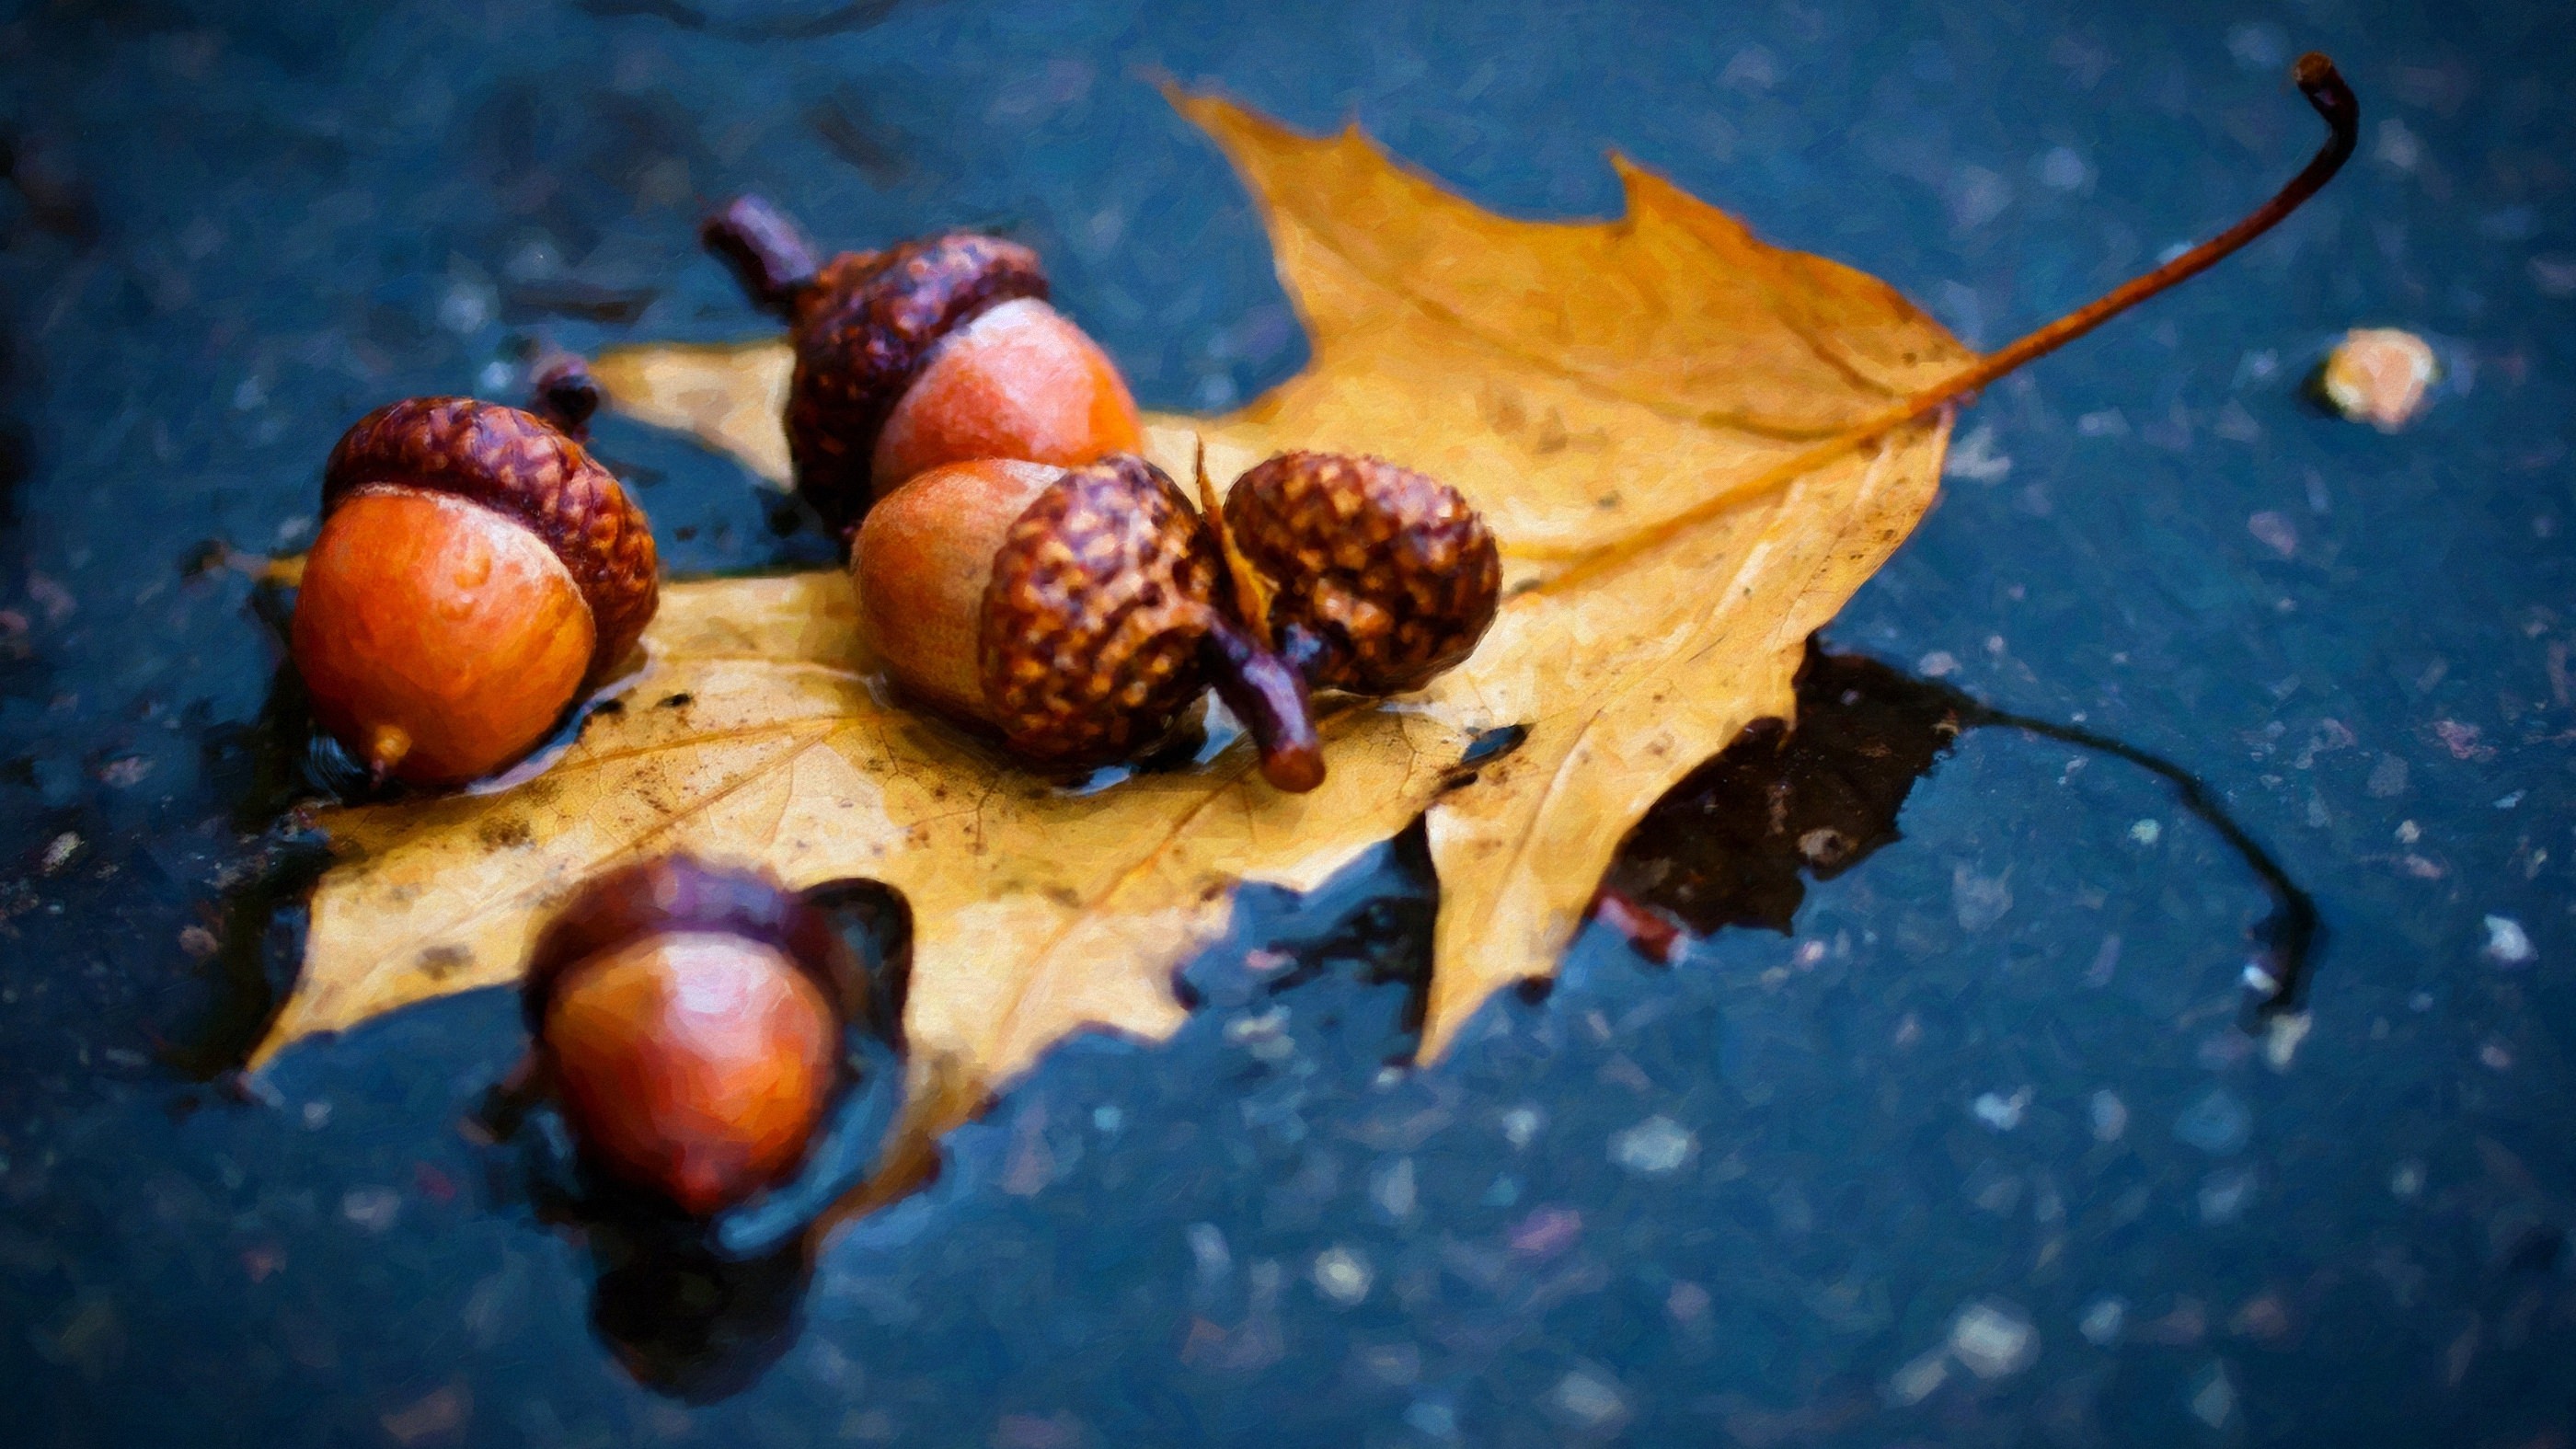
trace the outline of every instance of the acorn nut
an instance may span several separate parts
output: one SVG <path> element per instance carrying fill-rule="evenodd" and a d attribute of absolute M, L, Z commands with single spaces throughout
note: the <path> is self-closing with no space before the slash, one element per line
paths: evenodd
<path fill-rule="evenodd" d="M 757 197 L 745 196 L 708 220 L 701 232 L 707 245 L 727 261 L 754 300 L 789 322 L 796 360 L 785 424 L 799 490 L 834 529 L 847 536 L 876 500 L 919 472 L 942 464 L 998 457 L 1073 467 L 1141 447 L 1136 405 L 1114 364 L 1093 340 L 1047 304 L 1048 283 L 1034 251 L 993 237 L 962 233 L 929 237 L 821 262 L 791 221 Z"/>
<path fill-rule="evenodd" d="M 1072 768 L 1134 758 L 1159 744 L 1211 683 L 1255 738 L 1265 777 L 1284 791 L 1310 790 L 1323 779 L 1320 747 L 1303 685 L 1278 656 L 1254 642 L 1220 604 L 1221 557 L 1209 529 L 1169 478 L 1141 457 L 1117 454 L 1081 467 L 988 459 L 933 468 L 880 499 L 859 529 L 851 559 L 863 638 L 907 692 L 945 713 L 994 728 L 1014 752 L 1041 764 Z"/>
<path fill-rule="evenodd" d="M 701 1216 L 720 1211 L 785 1178 L 797 1167 L 844 1074 L 843 1024 L 868 1014 L 864 977 L 823 913 L 764 875 L 732 871 L 676 856 L 629 867 L 587 885 L 542 931 L 531 958 L 521 998 L 542 1080 L 550 1083 L 585 1158 L 607 1175 Z"/>
<path fill-rule="evenodd" d="M 1239 477 L 1222 505 L 1227 527 L 1247 560 L 1272 587 L 1268 622 L 1277 648 L 1312 688 L 1379 696 L 1416 689 L 1466 659 L 1494 619 L 1500 597 L 1500 560 L 1494 537 L 1480 515 L 1455 489 L 1426 475 L 1374 458 L 1296 451 L 1272 457 Z"/>
<path fill-rule="evenodd" d="M 577 695 L 627 656 L 657 607 L 656 551 L 646 516 L 577 439 L 597 395 L 577 363 L 560 362 L 540 375 L 538 413 L 459 397 L 413 398 L 367 414 L 340 439 L 324 468 L 322 527 L 305 565 L 291 627 L 291 651 L 319 722 L 381 779 L 449 785 L 480 777 L 518 757 L 544 737 Z"/>

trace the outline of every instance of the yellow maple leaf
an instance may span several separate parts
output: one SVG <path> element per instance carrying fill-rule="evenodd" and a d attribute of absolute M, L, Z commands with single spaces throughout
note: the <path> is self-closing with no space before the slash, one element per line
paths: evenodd
<path fill-rule="evenodd" d="M 1338 704 L 1321 724 L 1330 776 L 1312 795 L 1286 796 L 1261 783 L 1246 744 L 1221 730 L 1193 764 L 1075 791 L 1025 773 L 970 738 L 889 700 L 855 636 L 852 589 L 838 572 L 670 586 L 638 672 L 559 757 L 477 794 L 329 812 L 321 821 L 344 857 L 318 886 L 304 975 L 256 1057 L 417 999 L 511 980 L 548 910 L 586 878 L 634 857 L 677 850 L 764 866 L 794 886 L 867 875 L 902 891 L 914 917 L 908 1105 L 881 1182 L 915 1179 L 936 1138 L 1068 1032 L 1101 1028 L 1156 1039 L 1181 1021 L 1170 972 L 1223 930 L 1239 881 L 1307 888 L 1422 815 L 1441 884 L 1424 1054 L 1435 1057 L 1497 986 L 1552 970 L 1619 842 L 1652 801 L 1756 718 L 1788 715 L 1803 643 L 1895 549 L 1935 497 L 1952 395 L 1999 372 L 1878 281 L 1827 260 L 1765 246 L 1725 214 L 1624 163 L 1627 214 L 1599 223 L 1524 223 L 1491 216 L 1393 161 L 1357 132 L 1311 140 L 1214 98 L 1175 98 L 1233 159 L 1269 227 L 1282 279 L 1314 343 L 1306 371 L 1231 417 L 1149 419 L 1148 454 L 1178 476 L 1200 437 L 1219 477 L 1288 446 L 1372 452 L 1450 480 L 1487 512 L 1510 562 L 1501 617 L 1472 659 L 1416 696 Z M 595 370 L 619 410 L 703 437 L 783 483 L 784 344 L 636 348 L 602 356 Z M 1471 745 L 1501 729 L 1517 744 L 1462 768 Z"/>

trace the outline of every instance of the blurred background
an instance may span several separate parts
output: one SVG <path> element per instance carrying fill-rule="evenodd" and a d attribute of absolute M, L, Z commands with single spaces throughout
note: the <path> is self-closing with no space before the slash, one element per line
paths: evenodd
<path fill-rule="evenodd" d="M 2257 4 L 1227 5 L 676 0 L 439 4 L 0 4 L 0 1363 L 17 1443 L 438 1445 L 1931 1443 L 2565 1445 L 2576 1428 L 2576 1144 L 2568 1132 L 2572 970 L 2571 421 L 2576 392 L 2576 18 L 2562 5 Z M 1961 423 L 1944 502 L 1823 639 L 1848 657 L 1848 750 L 1810 763 L 1902 839 L 1760 910 L 1709 910 L 1668 967 L 1591 927 L 1551 995 L 1497 998 L 1445 1063 L 1399 1071 L 1430 888 L 1401 840 L 1310 901 L 1249 892 L 1235 936 L 1191 969 L 1200 1010 L 1167 1046 L 1071 1042 L 953 1142 L 942 1181 L 797 1261 L 719 1262 L 563 1207 L 521 1154 L 460 1130 L 523 1045 L 513 999 L 478 992 L 296 1048 L 247 1090 L 225 1078 L 292 972 L 310 844 L 274 827 L 282 768 L 257 561 L 310 542 L 322 456 L 359 413 L 415 392 L 514 394 L 531 344 L 745 338 L 768 330 L 693 237 L 706 206 L 758 189 L 834 246 L 980 226 L 1039 246 L 1064 307 L 1110 347 L 1148 407 L 1225 410 L 1295 372 L 1305 347 L 1238 183 L 1153 87 L 1173 76 L 1319 131 L 1355 119 L 1399 155 L 1503 214 L 1592 217 L 1615 207 L 1614 148 L 1790 244 L 1882 275 L 1974 344 L 1995 347 L 2250 209 L 2319 143 L 2285 70 L 2303 48 L 2333 53 L 2364 104 L 2362 151 L 2327 194 L 2243 257 L 1993 390 Z M 2162 778 L 2105 753 L 1996 726 L 1931 765 L 1953 690 L 2171 760 L 2273 854 L 2327 923 L 2308 1014 L 2266 1038 L 2240 1029 L 2235 990 L 2265 887 Z M 611 417 L 599 450 L 639 491 L 677 573 L 824 563 L 826 542 L 730 459 Z M 2302 384 L 2353 325 L 2401 325 L 2431 340 L 2446 370 L 2425 420 L 2391 436 L 2317 412 Z M 1693 828 L 1739 800 L 1713 775 L 1671 801 L 1624 877 L 1677 912 L 1753 870 Z"/>

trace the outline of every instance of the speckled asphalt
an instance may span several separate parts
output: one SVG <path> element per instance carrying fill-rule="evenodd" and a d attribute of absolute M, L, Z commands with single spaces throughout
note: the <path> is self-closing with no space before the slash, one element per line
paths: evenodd
<path fill-rule="evenodd" d="M 62 2 L 0 4 L 0 1392 L 12 1443 L 317 1445 L 2086 1444 L 2568 1445 L 2576 1427 L 2576 1139 L 2571 1139 L 2576 441 L 2576 14 L 2546 0 L 2451 8 L 2342 0 L 2094 6 L 2047 0 L 1614 7 L 591 0 L 587 5 Z M 1545 999 L 1499 998 L 1436 1069 L 1398 1070 L 1427 889 L 1402 843 L 1308 902 L 1252 892 L 1235 935 L 1189 973 L 1201 1009 L 1171 1044 L 1070 1043 L 954 1143 L 939 1185 L 794 1261 L 711 1265 L 560 1204 L 532 1156 L 459 1130 L 521 1043 L 505 994 L 450 999 L 290 1053 L 252 1103 L 214 1078 L 292 961 L 296 912 L 262 894 L 277 749 L 260 721 L 278 659 L 237 558 L 309 540 L 321 456 L 358 413 L 404 393 L 507 388 L 523 342 L 751 336 L 761 325 L 690 235 L 705 201 L 756 187 L 851 244 L 966 223 L 1028 239 L 1154 406 L 1222 408 L 1293 372 L 1305 351 L 1239 187 L 1150 82 L 1203 81 L 1314 129 L 1355 116 L 1400 154 L 1507 214 L 1595 216 L 1616 205 L 1614 147 L 1789 242 L 1874 271 L 1990 347 L 2234 218 L 2304 160 L 2318 133 L 2283 72 L 2306 46 L 2335 53 L 2366 106 L 2362 153 L 2325 198 L 2225 269 L 1995 389 L 1964 421 L 1943 503 L 1826 641 L 2031 717 L 2080 724 L 2195 774 L 2317 903 L 2328 930 L 2306 1016 L 2258 1038 L 2235 1012 L 2261 882 L 2164 781 L 2117 758 L 2010 728 L 1974 729 L 1911 790 L 1892 841 L 1797 901 L 1789 932 L 1723 929 L 1658 967 L 1595 927 Z M 601 450 L 637 485 L 680 572 L 820 561 L 826 547 L 724 458 L 611 420 Z M 2317 414 L 2299 384 L 2345 327 L 2417 330 L 2448 365 L 2428 418 L 2393 437 Z"/>

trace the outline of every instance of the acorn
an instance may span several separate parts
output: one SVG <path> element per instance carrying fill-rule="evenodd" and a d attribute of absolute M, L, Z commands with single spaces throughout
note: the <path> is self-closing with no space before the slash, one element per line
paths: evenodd
<path fill-rule="evenodd" d="M 702 238 L 730 265 L 753 300 L 789 322 L 796 360 L 785 424 L 799 490 L 834 529 L 846 536 L 879 498 L 921 471 L 947 463 L 1001 457 L 1073 467 L 1141 447 L 1141 427 L 1133 398 L 1112 360 L 1081 329 L 1048 305 L 1048 283 L 1034 251 L 1013 242 L 967 233 L 934 236 L 821 262 L 793 223 L 760 198 L 745 195 L 705 223 Z"/>
<path fill-rule="evenodd" d="M 702 1217 L 730 1206 L 792 1174 L 846 1074 L 845 1024 L 864 1021 L 871 1009 L 864 976 L 823 912 L 762 874 L 724 869 L 673 856 L 628 867 L 586 885 L 540 933 L 521 993 L 539 1079 L 553 1091 L 586 1160 L 609 1176 Z"/>
<path fill-rule="evenodd" d="M 1467 658 L 1495 618 L 1500 596 L 1500 560 L 1494 537 L 1480 515 L 1455 489 L 1424 474 L 1372 457 L 1294 451 L 1273 457 L 1240 475 L 1224 501 L 1223 514 L 1236 546 L 1271 588 L 1267 623 L 1279 652 L 1313 688 L 1380 696 L 1416 689 Z"/>
<path fill-rule="evenodd" d="M 305 563 L 291 627 L 291 650 L 319 724 L 357 756 L 375 777 L 439 786 L 478 778 L 519 757 L 545 736 L 575 698 L 628 655 L 657 607 L 656 550 L 645 514 L 577 439 L 598 395 L 577 363 L 562 362 L 543 371 L 536 412 L 458 397 L 413 398 L 370 412 L 340 439 L 324 469 L 322 527 Z"/>
<path fill-rule="evenodd" d="M 1209 528 L 1166 474 L 1132 453 L 1115 455 L 1075 468 L 1013 460 L 979 460 L 932 468 L 881 499 L 859 528 L 851 559 L 863 638 L 905 692 L 947 714 L 996 731 L 1011 751 L 1043 767 L 1076 768 L 1136 758 L 1161 744 L 1211 683 L 1257 741 L 1264 777 L 1283 791 L 1309 791 L 1323 779 L 1323 763 L 1306 692 L 1292 670 L 1228 612 L 1223 560 Z"/>

